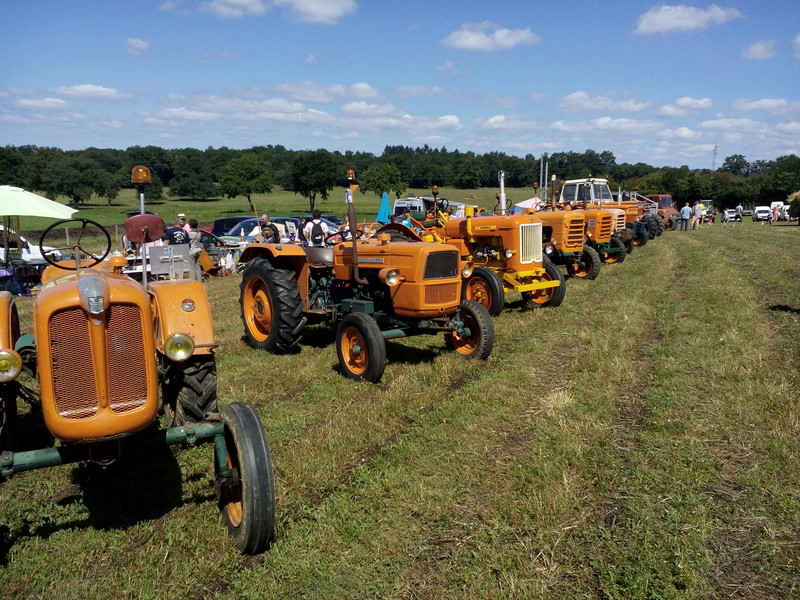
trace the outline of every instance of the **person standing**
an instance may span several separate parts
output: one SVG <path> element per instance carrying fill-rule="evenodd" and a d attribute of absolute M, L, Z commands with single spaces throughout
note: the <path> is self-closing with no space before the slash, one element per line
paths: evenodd
<path fill-rule="evenodd" d="M 325 240 L 330 233 L 330 231 L 326 223 L 321 220 L 321 214 L 319 210 L 315 209 L 312 214 L 312 220 L 304 227 L 304 235 L 308 244 L 313 247 L 325 247 Z"/>
<path fill-rule="evenodd" d="M 732 223 L 732 227 L 734 225 L 736 221 L 743 222 L 743 207 L 741 203 L 738 203 L 735 209 L 735 216 L 734 223 Z"/>
<path fill-rule="evenodd" d="M 680 209 L 680 231 L 687 231 L 692 212 L 692 210 L 688 202 Z"/>
<path fill-rule="evenodd" d="M 696 201 L 694 205 L 692 213 L 692 217 L 691 230 L 697 230 L 699 224 L 702 218 L 703 209 L 701 204 Z"/>
<path fill-rule="evenodd" d="M 176 216 L 179 222 L 178 226 L 182 228 L 188 233 L 191 229 L 190 225 L 187 221 L 186 216 L 184 213 L 180 213 Z"/>
<path fill-rule="evenodd" d="M 187 231 L 182 227 L 182 223 L 180 219 L 176 218 L 172 226 L 166 229 L 165 232 L 164 243 L 167 245 L 172 245 L 189 244 L 189 236 Z"/>
<path fill-rule="evenodd" d="M 203 247 L 201 241 L 202 234 L 198 229 L 198 222 L 194 219 L 190 219 L 188 222 L 190 229 L 188 233 L 188 237 L 190 261 L 190 278 L 202 282 L 202 268 L 199 261 Z"/>

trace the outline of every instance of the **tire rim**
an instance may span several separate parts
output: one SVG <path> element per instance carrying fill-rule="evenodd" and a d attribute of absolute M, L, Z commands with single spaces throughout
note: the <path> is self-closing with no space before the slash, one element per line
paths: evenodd
<path fill-rule="evenodd" d="M 473 300 L 484 306 L 487 310 L 491 307 L 491 292 L 487 282 L 481 278 L 477 277 L 471 279 L 467 282 L 466 299 Z"/>
<path fill-rule="evenodd" d="M 469 328 L 471 335 L 466 337 L 461 337 L 455 331 L 451 333 L 453 349 L 460 354 L 468 355 L 472 353 L 478 345 L 479 335 L 477 321 L 471 313 L 465 310 L 461 310 L 461 318 L 465 327 Z"/>
<path fill-rule="evenodd" d="M 244 297 L 244 308 L 248 330 L 252 337 L 257 341 L 262 342 L 266 341 L 270 334 L 272 329 L 272 313 L 269 293 L 264 281 L 259 278 L 253 278 L 246 286 Z"/>
<path fill-rule="evenodd" d="M 556 288 L 546 288 L 529 292 L 529 301 L 530 301 L 536 304 L 546 304 L 554 293 Z M 546 271 L 542 276 L 542 281 L 553 281 L 553 278 Z"/>
<path fill-rule="evenodd" d="M 365 338 L 357 327 L 349 326 L 344 331 L 342 335 L 341 344 L 344 361 L 350 371 L 356 375 L 362 375 L 367 369 L 369 362 L 369 356 L 367 351 Z"/>
<path fill-rule="evenodd" d="M 226 516 L 232 526 L 239 527 L 242 521 L 243 516 L 241 479 L 237 485 L 227 485 L 222 488 L 222 502 Z M 226 463 L 228 470 L 236 468 L 241 478 L 241 472 L 237 455 L 235 451 L 234 441 L 226 431 L 225 439 L 226 447 Z"/>
<path fill-rule="evenodd" d="M 591 269 L 590 263 L 586 261 L 582 257 L 579 262 L 571 263 L 569 268 L 573 276 L 580 278 L 587 277 Z"/>

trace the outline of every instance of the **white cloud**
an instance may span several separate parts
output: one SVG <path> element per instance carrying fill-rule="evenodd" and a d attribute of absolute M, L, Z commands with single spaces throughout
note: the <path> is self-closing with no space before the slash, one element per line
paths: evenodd
<path fill-rule="evenodd" d="M 222 116 L 217 113 L 208 112 L 196 110 L 191 110 L 184 107 L 175 107 L 173 108 L 166 108 L 159 111 L 158 116 L 163 119 L 168 120 L 199 121 L 210 121 L 218 119 Z"/>
<path fill-rule="evenodd" d="M 357 7 L 355 0 L 273 0 L 274 5 L 289 11 L 291 16 L 302 22 L 318 23 L 328 25 L 335 25 L 344 16 L 355 11 Z"/>
<path fill-rule="evenodd" d="M 322 85 L 309 81 L 304 81 L 292 84 L 281 84 L 271 88 L 283 93 L 300 102 L 321 103 L 327 103 L 343 98 L 346 94 L 345 86 L 337 84 Z"/>
<path fill-rule="evenodd" d="M 669 129 L 658 132 L 658 136 L 663 139 L 674 140 L 687 140 L 699 138 L 701 134 L 687 127 L 681 127 L 674 129 Z"/>
<path fill-rule="evenodd" d="M 700 110 L 710 108 L 714 105 L 712 101 L 709 97 L 698 99 L 687 97 L 683 97 L 676 100 L 672 103 L 661 106 L 656 112 L 659 116 L 670 117 L 683 117 Z"/>
<path fill-rule="evenodd" d="M 158 10 L 166 12 L 177 15 L 187 15 L 190 11 L 186 8 L 184 6 L 183 0 L 167 0 L 161 4 L 158 8 Z"/>
<path fill-rule="evenodd" d="M 360 82 L 350 86 L 350 93 L 357 98 L 362 99 L 374 99 L 380 97 L 380 92 L 367 83 Z"/>
<path fill-rule="evenodd" d="M 436 67 L 436 71 L 447 73 L 451 75 L 459 75 L 469 73 L 469 69 L 461 68 L 456 67 L 453 61 L 446 61 L 445 63 Z"/>
<path fill-rule="evenodd" d="M 729 118 L 719 118 L 702 122 L 697 126 L 703 129 L 708 129 L 720 131 L 725 131 L 733 133 L 753 132 L 762 132 L 766 130 L 765 123 L 743 118 L 739 119 Z"/>
<path fill-rule="evenodd" d="M 793 54 L 796 59 L 800 60 L 800 34 L 798 34 L 793 40 L 792 42 Z"/>
<path fill-rule="evenodd" d="M 126 39 L 125 46 L 125 51 L 130 54 L 134 55 L 138 55 L 142 54 L 148 50 L 150 46 L 150 42 L 143 40 L 139 38 L 134 38 L 130 37 Z"/>
<path fill-rule="evenodd" d="M 220 18 L 234 19 L 252 16 L 260 16 L 266 13 L 267 7 L 264 1 L 260 0 L 209 0 L 211 1 L 201 3 L 199 7 L 201 11 L 209 12 Z"/>
<path fill-rule="evenodd" d="M 479 120 L 477 124 L 479 129 L 484 130 L 494 130 L 527 131 L 534 129 L 538 129 L 541 127 L 540 123 L 531 117 L 517 116 L 496 115 L 487 119 Z"/>
<path fill-rule="evenodd" d="M 342 105 L 341 112 L 349 117 L 370 118 L 381 116 L 392 115 L 397 113 L 397 109 L 390 104 L 373 104 L 360 101 Z"/>
<path fill-rule="evenodd" d="M 130 94 L 121 92 L 115 89 L 91 84 L 80 84 L 82 85 L 67 86 L 61 87 L 56 90 L 59 94 L 70 97 L 75 98 L 95 100 L 109 100 L 113 101 L 126 99 L 130 97 Z"/>
<path fill-rule="evenodd" d="M 775 55 L 775 40 L 763 40 L 751 44 L 744 49 L 741 55 L 745 58 L 753 60 L 767 60 L 773 58 Z"/>
<path fill-rule="evenodd" d="M 539 43 L 540 37 L 531 32 L 529 28 L 512 30 L 504 28 L 497 24 L 486 22 L 482 23 L 465 23 L 456 31 L 448 35 L 442 42 L 446 46 L 461 50 L 484 51 L 506 50 L 519 45 Z"/>
<path fill-rule="evenodd" d="M 28 109 L 50 111 L 63 111 L 71 108 L 68 102 L 60 99 L 52 98 L 38 98 L 34 99 L 23 98 L 14 101 L 13 104 L 19 108 Z"/>
<path fill-rule="evenodd" d="M 318 62 L 318 58 L 314 54 L 310 54 L 305 60 L 305 64 L 315 64 Z"/>
<path fill-rule="evenodd" d="M 795 111 L 800 111 L 800 102 L 795 101 L 791 103 L 784 99 L 763 98 L 755 101 L 743 99 L 736 100 L 732 105 L 733 109 L 739 111 L 751 111 L 760 110 L 768 113 L 777 115 Z"/>
<path fill-rule="evenodd" d="M 584 91 L 577 91 L 563 98 L 560 103 L 560 109 L 568 111 L 607 111 L 638 112 L 648 107 L 648 103 L 638 103 L 628 98 L 613 98 L 609 96 L 599 96 L 592 98 Z"/>
<path fill-rule="evenodd" d="M 661 126 L 658 122 L 649 120 L 640 120 L 623 118 L 617 119 L 613 119 L 609 117 L 602 117 L 591 121 L 575 122 L 568 122 L 561 120 L 554 122 L 548 126 L 557 131 L 572 134 L 589 134 L 593 132 L 610 133 L 641 134 L 652 132 L 658 130 Z"/>
<path fill-rule="evenodd" d="M 706 29 L 710 26 L 723 24 L 742 15 L 736 8 L 723 8 L 716 5 L 711 5 L 706 9 L 683 5 L 658 5 L 640 16 L 635 33 L 642 35 L 680 31 L 687 31 L 699 29 Z"/>
<path fill-rule="evenodd" d="M 455 95 L 438 86 L 416 85 L 398 86 L 395 91 L 396 96 L 400 98 L 423 97 L 451 98 Z"/>
<path fill-rule="evenodd" d="M 787 134 L 795 137 L 800 136 L 800 122 L 782 122 L 775 126 L 776 131 L 782 134 Z"/>

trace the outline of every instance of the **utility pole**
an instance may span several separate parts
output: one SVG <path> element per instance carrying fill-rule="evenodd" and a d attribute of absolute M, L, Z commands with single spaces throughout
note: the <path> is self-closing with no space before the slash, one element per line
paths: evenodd
<path fill-rule="evenodd" d="M 716 169 L 717 146 L 716 144 L 715 144 L 712 155 L 712 171 L 715 171 Z"/>

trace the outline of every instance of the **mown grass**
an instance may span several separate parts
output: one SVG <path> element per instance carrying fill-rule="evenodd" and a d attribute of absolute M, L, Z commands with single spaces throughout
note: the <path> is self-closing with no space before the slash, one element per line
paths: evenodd
<path fill-rule="evenodd" d="M 22 474 L 0 486 L 3 597 L 14 598 L 535 598 L 790 598 L 800 594 L 800 493 L 797 340 L 800 329 L 798 227 L 747 224 L 735 227 L 708 226 L 696 232 L 669 232 L 630 255 L 623 264 L 605 266 L 595 282 L 571 280 L 562 307 L 531 312 L 515 303 L 495 320 L 497 339 L 492 357 L 479 365 L 445 353 L 441 338 L 421 337 L 389 343 L 389 364 L 381 384 L 352 383 L 337 373 L 333 333 L 325 326 L 309 327 L 301 353 L 285 356 L 266 355 L 244 346 L 238 311 L 238 276 L 208 283 L 220 348 L 217 361 L 221 402 L 246 400 L 258 406 L 268 431 L 278 475 L 279 500 L 277 541 L 269 553 L 253 558 L 238 557 L 228 543 L 213 503 L 211 449 L 203 447 L 160 456 L 100 475 L 85 467 L 62 467 Z M 21 299 L 20 308 L 28 319 L 31 300 Z"/>

